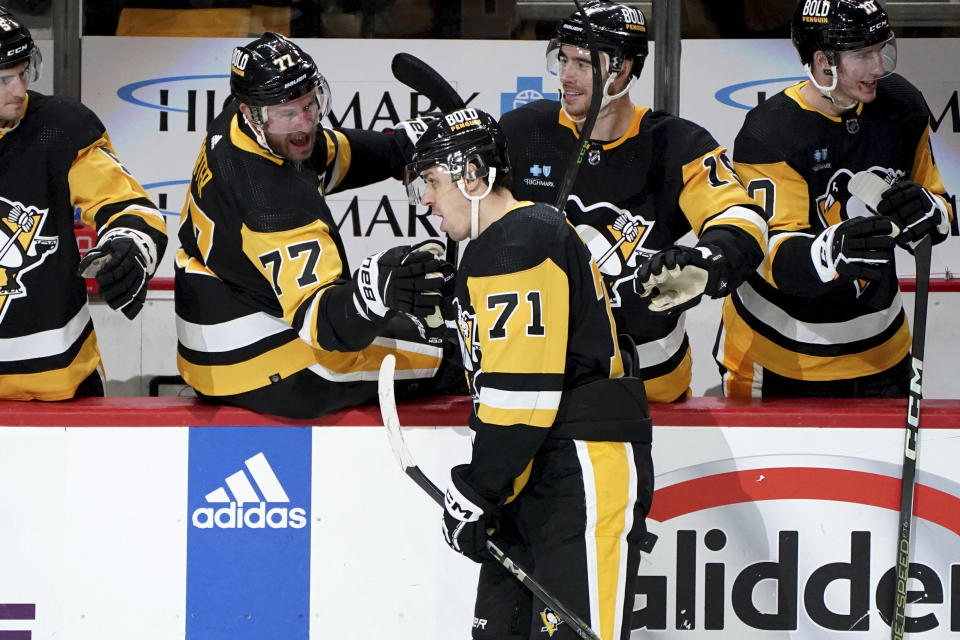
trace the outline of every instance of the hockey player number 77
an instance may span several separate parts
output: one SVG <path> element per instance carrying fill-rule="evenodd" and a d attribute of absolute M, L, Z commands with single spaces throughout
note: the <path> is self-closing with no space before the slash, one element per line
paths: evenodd
<path fill-rule="evenodd" d="M 391 448 L 403 471 L 442 508 L 444 500 L 443 493 L 418 467 L 405 443 L 401 429 L 394 396 L 394 379 L 395 359 L 393 355 L 387 355 L 381 363 L 378 380 L 378 393 L 381 416 L 386 429 Z M 488 539 L 486 544 L 489 554 L 574 630 L 583 640 L 602 640 L 589 625 L 553 596 L 533 578 L 502 551 L 494 541 Z"/>

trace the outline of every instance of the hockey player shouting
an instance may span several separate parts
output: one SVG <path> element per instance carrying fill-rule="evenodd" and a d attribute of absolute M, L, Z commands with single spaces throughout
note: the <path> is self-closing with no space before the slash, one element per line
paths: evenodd
<path fill-rule="evenodd" d="M 641 379 L 624 376 L 609 304 L 598 268 L 574 228 L 550 205 L 516 200 L 509 187 L 513 173 L 504 136 L 495 119 L 483 112 L 469 108 L 449 113 L 432 123 L 419 141 L 405 177 L 411 202 L 430 206 L 452 240 L 471 239 L 461 259 L 452 306 L 475 406 L 469 422 L 475 433 L 471 462 L 452 469 L 443 518 L 443 532 L 450 547 L 481 563 L 473 638 L 575 638 L 575 634 L 496 562 L 485 556 L 484 547 L 488 528 L 543 586 L 607 640 L 628 638 L 639 558 L 638 546 L 652 498 L 651 428 Z"/>
<path fill-rule="evenodd" d="M 330 89 L 311 57 L 298 46 L 279 34 L 267 33 L 232 53 L 231 81 L 232 99 L 210 126 L 197 159 L 182 216 L 176 274 L 178 365 L 183 378 L 205 399 L 291 417 L 310 418 L 376 399 L 376 373 L 385 354 L 396 354 L 400 380 L 429 379 L 441 364 L 442 346 L 428 342 L 421 323 L 409 319 L 437 313 L 443 271 L 452 279 L 452 267 L 438 259 L 443 246 L 433 240 L 413 248 L 397 247 L 367 257 L 351 279 L 343 244 L 323 194 L 339 189 L 367 185 L 401 173 L 406 159 L 400 145 L 406 134 L 324 129 L 320 124 L 330 105 Z"/>
<path fill-rule="evenodd" d="M 760 263 L 766 243 L 766 227 L 762 211 L 741 186 L 721 146 L 700 125 L 632 103 L 628 91 L 641 72 L 648 50 L 645 16 L 637 9 L 612 2 L 591 2 L 584 5 L 601 55 L 603 93 L 600 112 L 590 137 L 590 144 L 565 207 L 567 216 L 587 242 L 607 284 L 619 332 L 630 334 L 637 345 L 637 358 L 650 401 L 669 402 L 688 396 L 691 377 L 691 356 L 681 311 L 696 304 L 703 294 L 721 298 Z M 578 11 L 562 22 L 547 50 L 548 70 L 559 77 L 562 102 L 539 100 L 502 115 L 501 122 L 514 154 L 516 196 L 533 200 L 555 202 L 570 155 L 577 154 L 581 129 L 593 97 L 590 46 Z M 648 257 L 663 250 L 649 266 L 643 281 L 655 277 L 643 294 L 658 288 L 652 300 L 634 293 L 634 274 Z M 691 229 L 700 237 L 696 248 L 671 246 Z"/>
<path fill-rule="evenodd" d="M 716 359 L 725 370 L 724 391 L 730 397 L 906 397 L 911 374 L 908 355 L 911 339 L 902 305 L 894 260 L 894 242 L 909 248 L 927 235 L 936 243 L 945 239 L 951 214 L 930 146 L 930 112 L 920 92 L 894 70 L 897 46 L 886 13 L 874 0 L 836 0 L 832 2 L 799 2 L 791 24 L 792 38 L 810 78 L 770 98 L 749 112 L 735 143 L 734 160 L 737 171 L 751 189 L 762 195 L 770 214 L 770 249 L 763 269 L 749 278 L 725 303 Z M 867 169 L 895 184 L 884 193 L 877 212 L 887 217 L 875 217 L 847 188 L 852 176 Z"/>
<path fill-rule="evenodd" d="M 41 55 L 27 28 L 12 14 L 0 6 L 0 346 L 0 398 L 20 400 L 53 400 L 105 395 L 102 366 L 82 275 L 97 279 L 103 300 L 132 320 L 142 309 L 149 278 L 153 275 L 167 243 L 164 219 L 142 188 L 119 161 L 101 121 L 90 110 L 70 98 L 44 95 L 27 89 L 41 74 Z M 98 243 L 81 262 L 73 229 L 75 208 L 83 221 L 98 230 Z"/>

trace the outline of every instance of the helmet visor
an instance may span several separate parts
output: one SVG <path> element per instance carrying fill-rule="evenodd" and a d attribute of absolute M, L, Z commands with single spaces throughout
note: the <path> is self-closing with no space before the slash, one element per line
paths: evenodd
<path fill-rule="evenodd" d="M 455 182 L 463 176 L 462 166 L 458 164 L 452 167 L 448 164 L 438 163 L 434 160 L 425 161 L 421 160 L 412 162 L 405 166 L 404 181 L 409 203 L 415 205 L 422 204 L 422 200 L 428 188 L 432 188 L 435 194 L 440 185 Z"/>
<path fill-rule="evenodd" d="M 579 73 L 592 73 L 592 63 L 590 50 L 581 48 L 576 45 L 561 42 L 558 38 L 554 38 L 548 44 L 546 55 L 546 70 L 551 75 L 559 77 L 568 66 Z M 600 51 L 601 69 L 607 69 L 610 58 L 606 52 Z M 563 49 L 563 44 L 568 44 L 567 49 Z"/>
<path fill-rule="evenodd" d="M 282 135 L 300 132 L 308 132 L 316 127 L 322 119 L 328 114 L 330 109 L 329 92 L 325 79 L 321 79 L 315 90 L 290 102 L 263 107 L 263 119 L 265 131 L 272 134 Z"/>
<path fill-rule="evenodd" d="M 42 57 L 38 48 L 34 47 L 26 60 L 26 65 L 20 72 L 15 72 L 15 69 L 24 62 L 23 60 L 8 67 L 0 69 L 0 87 L 10 87 L 15 80 L 21 78 L 25 86 L 38 80 L 40 76 L 42 68 Z"/>
<path fill-rule="evenodd" d="M 839 64 L 846 73 L 857 75 L 875 74 L 876 77 L 885 77 L 895 70 L 897 62 L 897 47 L 895 37 L 891 35 L 885 42 L 855 50 L 839 52 L 838 57 Z"/>

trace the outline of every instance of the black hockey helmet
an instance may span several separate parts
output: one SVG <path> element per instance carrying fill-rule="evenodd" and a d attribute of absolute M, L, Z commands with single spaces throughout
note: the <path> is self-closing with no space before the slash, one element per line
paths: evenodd
<path fill-rule="evenodd" d="M 0 6 L 0 69 L 12 67 L 25 62 L 29 62 L 30 73 L 29 77 L 30 81 L 38 80 L 41 70 L 42 58 L 39 50 L 26 26 L 21 23 L 15 16 L 4 7 Z"/>
<path fill-rule="evenodd" d="M 420 175 L 433 166 L 441 165 L 454 181 L 464 178 L 472 179 L 490 176 L 490 168 L 496 169 L 495 175 L 508 176 L 511 168 L 507 147 L 507 139 L 496 119 L 484 111 L 468 107 L 442 115 L 431 123 L 417 142 L 413 155 L 405 170 L 405 183 L 411 203 L 419 203 L 424 188 Z M 474 170 L 467 169 L 470 164 L 476 165 Z"/>
<path fill-rule="evenodd" d="M 328 110 L 329 98 L 329 87 L 310 55 L 282 35 L 267 31 L 260 37 L 245 45 L 236 47 L 232 54 L 230 85 L 232 94 L 241 102 L 251 107 L 263 107 L 285 103 L 296 99 L 314 90 L 318 91 L 324 111 Z"/>
<path fill-rule="evenodd" d="M 620 70 L 623 60 L 629 59 L 633 61 L 631 75 L 639 78 L 648 50 L 648 41 L 645 15 L 639 9 L 616 3 L 603 0 L 594 0 L 582 5 L 592 28 L 598 49 L 610 56 L 610 71 Z M 581 14 L 578 10 L 562 21 L 548 47 L 548 70 L 551 66 L 551 59 L 556 56 L 561 44 L 573 45 L 579 48 L 589 50 L 591 42 L 585 31 Z"/>
<path fill-rule="evenodd" d="M 810 64 L 816 51 L 825 51 L 834 63 L 833 54 L 837 52 L 855 50 L 890 41 L 894 36 L 887 14 L 876 0 L 799 0 L 791 22 L 791 38 L 803 64 Z"/>

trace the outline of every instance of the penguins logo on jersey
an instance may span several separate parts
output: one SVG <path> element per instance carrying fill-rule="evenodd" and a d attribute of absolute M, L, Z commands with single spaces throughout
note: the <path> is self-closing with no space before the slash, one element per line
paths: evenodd
<path fill-rule="evenodd" d="M 621 306 L 620 286 L 632 292 L 632 279 L 640 257 L 655 254 L 654 250 L 644 248 L 644 242 L 649 238 L 655 223 L 609 202 L 600 202 L 586 206 L 578 196 L 572 195 L 568 200 L 567 217 L 576 222 L 575 227 L 597 264 L 607 284 L 612 308 Z"/>
<path fill-rule="evenodd" d="M 57 249 L 59 239 L 55 236 L 39 236 L 38 233 L 44 222 L 49 210 L 27 205 L 0 197 L 0 321 L 1 323 L 12 299 L 28 296 L 27 290 L 20 280 L 21 275 L 40 264 Z"/>
<path fill-rule="evenodd" d="M 453 303 L 456 314 L 456 324 L 460 338 L 461 354 L 465 368 L 469 371 L 476 371 L 480 360 L 479 338 L 475 313 L 470 309 L 463 308 L 459 298 L 454 298 Z"/>
<path fill-rule="evenodd" d="M 543 625 L 541 628 L 541 633 L 546 633 L 551 638 L 563 621 L 552 610 L 545 608 L 540 614 Z"/>
<path fill-rule="evenodd" d="M 823 194 L 817 197 L 817 208 L 821 223 L 826 227 L 834 225 L 846 220 L 873 214 L 862 201 L 851 194 L 849 190 L 849 182 L 853 175 L 852 171 L 845 169 L 840 169 L 831 176 Z M 904 176 L 903 172 L 891 170 L 880 167 L 870 167 L 870 171 L 891 182 Z"/>
<path fill-rule="evenodd" d="M 821 223 L 826 227 L 831 226 L 850 219 L 874 215 L 864 202 L 850 193 L 849 188 L 849 183 L 854 173 L 846 169 L 840 169 L 831 176 L 824 193 L 817 198 L 817 208 Z M 898 178 L 904 175 L 902 171 L 889 170 L 884 168 L 875 166 L 868 169 L 886 180 L 891 175 Z M 858 297 L 863 293 L 870 284 L 869 280 L 859 279 L 853 283 Z"/>

